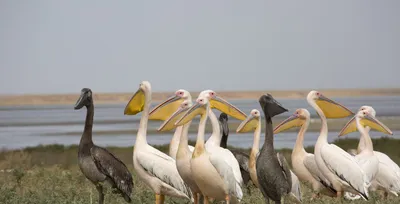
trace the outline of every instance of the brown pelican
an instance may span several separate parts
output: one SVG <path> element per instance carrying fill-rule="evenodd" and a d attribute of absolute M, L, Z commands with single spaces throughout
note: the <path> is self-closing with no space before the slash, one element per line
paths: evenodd
<path fill-rule="evenodd" d="M 257 188 L 260 188 L 260 185 L 258 181 L 256 165 L 257 158 L 259 154 L 259 145 L 261 132 L 261 128 L 260 113 L 257 109 L 252 109 L 248 117 L 239 125 L 236 131 L 239 133 L 248 132 L 254 129 L 254 138 L 249 160 L 249 170 L 251 179 Z M 291 179 L 292 183 L 290 197 L 294 199 L 292 200 L 297 203 L 301 203 L 302 201 L 301 188 L 300 183 L 296 175 L 291 171 Z M 279 153 L 277 153 L 277 157 L 279 157 Z"/>
<path fill-rule="evenodd" d="M 91 181 L 95 185 L 99 195 L 99 204 L 104 203 L 104 196 L 102 182 L 106 181 L 112 185 L 114 192 L 122 195 L 126 202 L 131 202 L 130 194 L 132 193 L 133 183 L 132 177 L 129 171 L 123 162 L 105 149 L 94 144 L 92 140 L 92 132 L 94 111 L 94 107 L 92 95 L 92 91 L 88 88 L 82 88 L 80 97 L 77 101 L 74 108 L 76 110 L 80 109 L 85 105 L 87 109 L 86 119 L 83 133 L 80 142 L 78 150 L 78 161 L 79 167 L 85 177 Z"/>
<path fill-rule="evenodd" d="M 265 198 L 267 203 L 269 203 L 269 198 L 277 203 L 281 203 L 282 198 L 287 195 L 291 192 L 292 184 L 291 172 L 285 158 L 282 154 L 275 152 L 273 142 L 273 136 L 272 117 L 273 117 L 287 111 L 288 110 L 283 107 L 269 94 L 260 97 L 259 102 L 263 110 L 266 123 L 265 136 L 265 141 L 259 153 L 256 163 L 256 169 L 259 186 L 261 191 Z"/>
<path fill-rule="evenodd" d="M 126 115 L 134 115 L 140 112 L 143 112 L 141 118 L 134 148 L 133 157 L 134 171 L 135 169 L 136 174 L 156 195 L 156 204 L 160 204 L 164 203 L 165 195 L 174 197 L 185 198 L 193 202 L 192 193 L 190 189 L 184 182 L 180 176 L 176 167 L 176 161 L 172 158 L 164 153 L 149 145 L 146 138 L 147 134 L 147 127 L 149 114 L 149 110 L 152 96 L 151 85 L 148 81 L 143 81 L 139 86 L 138 91 L 133 96 L 126 106 L 124 113 Z"/>
<path fill-rule="evenodd" d="M 249 188 L 248 183 L 251 179 L 250 180 L 249 168 L 248 163 L 249 165 L 249 155 L 241 151 L 230 149 L 231 153 L 232 152 L 239 164 L 243 182 L 247 188 L 248 192 L 250 192 Z M 229 131 L 228 118 L 227 114 L 222 112 L 219 117 L 219 121 L 221 126 L 222 132 L 222 137 L 221 141 L 220 146 L 224 148 L 227 148 L 227 142 L 229 134 Z"/>
<path fill-rule="evenodd" d="M 397 164 L 392 161 L 387 155 L 377 151 L 373 151 L 373 146 L 372 141 L 369 135 L 370 128 L 377 130 L 386 134 L 392 135 L 392 132 L 375 118 L 376 112 L 371 106 L 362 106 L 356 116 L 353 117 L 345 126 L 339 134 L 341 136 L 357 130 L 357 128 L 361 135 L 357 151 L 354 155 L 356 159 L 367 175 L 372 184 L 368 189 L 373 191 L 380 189 L 385 191 L 385 197 L 387 193 L 391 193 L 396 196 L 399 191 L 400 193 L 400 170 Z M 353 200 L 361 197 L 347 192 L 345 194 L 346 198 Z"/>
<path fill-rule="evenodd" d="M 316 165 L 315 158 L 314 154 L 306 152 L 303 145 L 304 135 L 307 130 L 310 123 L 310 112 L 306 109 L 297 109 L 294 114 L 285 120 L 275 127 L 274 134 L 287 130 L 293 127 L 301 127 L 297 137 L 295 145 L 292 152 L 291 158 L 293 171 L 298 177 L 302 181 L 308 184 L 314 192 L 313 197 L 314 198 L 319 196 L 319 193 L 322 193 L 331 197 L 336 197 L 336 191 L 324 183 L 324 177 Z"/>
<path fill-rule="evenodd" d="M 366 173 L 361 168 L 353 156 L 334 144 L 329 144 L 327 139 L 328 133 L 327 118 L 343 118 L 354 114 L 351 111 L 338 103 L 326 97 L 318 91 L 311 91 L 307 97 L 307 101 L 316 111 L 320 117 L 322 125 L 320 134 L 314 148 L 315 161 L 319 169 L 326 179 L 325 183 L 326 183 L 337 191 L 337 197 L 341 198 L 344 192 L 350 192 L 354 194 L 358 194 L 368 201 L 368 185 Z"/>

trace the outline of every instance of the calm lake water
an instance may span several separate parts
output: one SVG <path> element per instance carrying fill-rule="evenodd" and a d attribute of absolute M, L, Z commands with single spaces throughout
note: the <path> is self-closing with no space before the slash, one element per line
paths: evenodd
<path fill-rule="evenodd" d="M 42 144 L 62 144 L 67 145 L 78 144 L 82 133 L 86 110 L 74 110 L 72 104 L 69 106 L 29 106 L 7 107 L 0 107 L 0 149 L 15 149 Z M 127 116 L 123 115 L 125 104 L 118 105 L 95 105 L 94 131 L 117 131 L 132 130 L 130 134 L 108 134 L 94 135 L 93 139 L 96 144 L 102 146 L 134 146 L 135 134 L 139 124 L 140 114 L 135 116 Z M 361 105 L 370 105 L 376 110 L 379 117 L 400 117 L 400 96 L 387 96 L 384 97 L 332 98 L 355 112 Z M 277 100 L 290 111 L 283 114 L 279 118 L 287 117 L 298 108 L 308 108 L 313 118 L 317 117 L 315 113 L 307 103 L 305 99 L 279 99 Z M 228 142 L 230 145 L 245 148 L 251 147 L 253 137 L 253 133 L 245 134 L 237 134 L 231 129 Z M 289 133 L 281 133 L 275 137 L 275 148 L 281 148 L 285 147 L 292 148 L 296 139 L 297 133 L 287 132 Z M 237 106 L 247 114 L 254 108 L 261 110 L 257 100 L 230 100 L 230 102 Z M 164 134 L 148 135 L 148 142 L 151 144 L 168 144 L 172 136 L 172 132 L 168 132 Z M 305 146 L 314 145 L 318 134 L 317 132 L 307 132 L 305 139 Z M 157 121 L 150 121 L 149 125 L 149 129 L 156 129 L 160 126 L 161 122 Z M 337 138 L 338 132 L 330 132 L 329 139 L 331 141 Z M 400 131 L 394 131 L 394 138 L 400 139 Z M 371 137 L 380 137 L 382 134 L 375 132 L 371 132 Z M 345 137 L 358 137 L 358 133 L 354 133 Z M 196 134 L 190 134 L 190 139 L 195 140 Z M 194 121 L 191 125 L 196 126 L 198 121 Z M 230 122 L 235 120 L 230 118 Z M 219 112 L 215 111 L 218 116 Z"/>

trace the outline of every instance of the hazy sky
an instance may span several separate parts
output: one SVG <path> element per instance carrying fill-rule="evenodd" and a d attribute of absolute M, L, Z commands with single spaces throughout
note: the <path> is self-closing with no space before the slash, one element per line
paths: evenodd
<path fill-rule="evenodd" d="M 71 0 L 67 1 L 39 0 L 1 0 L 0 5 L 0 94 L 45 93 L 79 93 L 82 87 L 88 87 L 97 92 L 135 92 L 141 80 L 150 80 L 154 91 L 173 91 L 180 88 L 191 90 L 213 89 L 218 90 L 247 90 L 347 88 L 400 87 L 400 0 L 378 1 L 374 0 L 356 1 L 341 0 L 329 1 L 268 1 L 264 0 L 242 1 L 237 0 L 201 1 L 175 1 L 171 0 L 137 1 L 107 1 L 89 0 L 85 1 Z"/>

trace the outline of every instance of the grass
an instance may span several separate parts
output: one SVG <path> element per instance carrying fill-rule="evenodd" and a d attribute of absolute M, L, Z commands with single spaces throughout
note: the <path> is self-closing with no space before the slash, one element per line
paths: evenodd
<path fill-rule="evenodd" d="M 44 204 L 50 203 L 55 204 L 65 204 L 70 203 L 78 204 L 97 203 L 97 192 L 95 188 L 82 174 L 77 165 L 77 146 L 47 145 L 49 146 L 40 146 L 13 151 L 4 151 L 0 152 L 0 199 L 1 203 L 14 204 L 29 204 L 33 203 Z M 125 162 L 132 173 L 134 178 L 134 188 L 132 196 L 133 203 L 154 203 L 155 200 L 154 195 L 134 174 L 132 163 L 132 147 L 124 148 L 108 147 L 107 149 L 112 152 Z M 322 203 L 327 204 L 342 203 L 400 203 L 400 198 L 391 196 L 386 200 L 381 199 L 378 192 L 371 193 L 371 198 L 369 202 L 361 200 L 351 202 L 349 201 L 339 201 L 335 199 L 324 197 L 318 200 L 310 201 L 311 197 L 311 193 L 309 189 L 303 185 L 302 187 L 303 195 L 303 203 Z M 374 139 L 374 149 L 385 153 L 398 163 L 400 162 L 400 140 L 388 138 L 383 138 L 379 139 Z M 242 203 L 263 203 L 263 197 L 257 188 L 250 187 L 251 195 L 245 188 L 243 189 L 244 195 Z M 108 185 L 106 189 L 105 203 L 126 203 L 120 196 L 111 193 Z M 354 139 L 342 139 L 334 142 L 339 146 L 345 149 L 356 148 L 358 140 Z M 173 204 L 179 204 L 188 203 L 186 200 L 166 197 L 166 203 Z M 284 154 L 290 164 L 291 149 L 282 149 L 278 150 Z M 165 152 L 168 150 L 168 145 L 155 147 Z M 307 152 L 313 152 L 313 147 L 307 147 Z"/>

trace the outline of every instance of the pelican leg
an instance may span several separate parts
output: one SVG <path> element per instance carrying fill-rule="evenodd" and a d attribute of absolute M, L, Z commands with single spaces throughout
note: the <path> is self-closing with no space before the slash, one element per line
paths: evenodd
<path fill-rule="evenodd" d="M 204 204 L 209 204 L 209 198 L 208 197 L 203 195 L 204 197 Z"/>
<path fill-rule="evenodd" d="M 163 204 L 165 199 L 165 196 L 161 194 L 156 194 L 156 204 Z"/>
<path fill-rule="evenodd" d="M 384 199 L 387 199 L 388 195 L 388 192 L 386 191 L 384 191 L 383 195 Z"/>
<path fill-rule="evenodd" d="M 193 193 L 194 204 L 198 204 L 198 194 L 197 193 Z"/>
<path fill-rule="evenodd" d="M 204 202 L 204 196 L 203 195 L 199 193 L 198 196 L 198 202 L 199 204 L 203 204 Z"/>
<path fill-rule="evenodd" d="M 99 195 L 99 199 L 98 204 L 103 204 L 104 202 L 104 196 L 103 189 L 101 184 L 97 184 L 96 187 L 97 190 Z"/>
<path fill-rule="evenodd" d="M 228 195 L 225 196 L 226 204 L 229 204 L 230 202 L 230 196 Z"/>
<path fill-rule="evenodd" d="M 342 192 L 341 191 L 337 191 L 336 196 L 337 198 L 341 198 L 342 196 Z"/>

